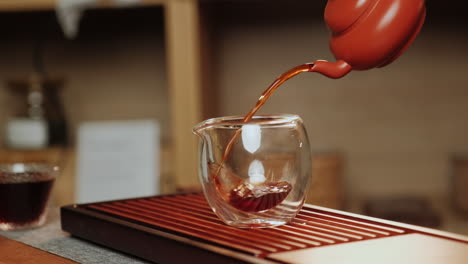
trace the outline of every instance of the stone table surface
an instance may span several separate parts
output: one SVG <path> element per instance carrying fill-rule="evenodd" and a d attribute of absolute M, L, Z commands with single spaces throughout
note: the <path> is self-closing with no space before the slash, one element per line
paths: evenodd
<path fill-rule="evenodd" d="M 0 235 L 23 243 L 42 250 L 85 264 L 100 264 L 104 263 L 117 264 L 145 264 L 150 263 L 145 261 L 108 248 L 103 247 L 71 236 L 61 230 L 60 223 L 59 208 L 50 210 L 48 220 L 44 226 L 35 229 L 19 231 L 0 231 Z"/>

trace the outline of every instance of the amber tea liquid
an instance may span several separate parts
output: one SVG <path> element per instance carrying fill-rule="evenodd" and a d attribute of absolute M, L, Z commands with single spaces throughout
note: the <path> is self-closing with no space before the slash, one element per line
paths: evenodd
<path fill-rule="evenodd" d="M 26 225 L 38 221 L 44 212 L 46 207 L 49 195 L 54 181 L 54 177 L 49 177 L 41 173 L 34 173 L 35 175 L 31 175 L 31 172 L 27 177 L 32 178 L 26 182 L 21 180 L 21 175 L 19 176 L 14 173 L 6 173 L 2 172 L 0 175 L 0 225 Z"/>

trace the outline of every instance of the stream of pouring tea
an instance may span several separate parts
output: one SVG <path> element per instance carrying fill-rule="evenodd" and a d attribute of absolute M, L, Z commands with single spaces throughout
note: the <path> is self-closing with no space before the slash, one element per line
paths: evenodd
<path fill-rule="evenodd" d="M 229 195 L 229 202 L 233 207 L 248 212 L 257 212 L 266 210 L 274 207 L 282 202 L 290 192 L 292 188 L 291 184 L 282 180 L 281 182 L 266 182 L 259 185 L 255 185 L 243 183 L 232 189 Z M 266 102 L 275 90 L 287 80 L 303 72 L 312 72 L 314 64 L 310 63 L 301 65 L 297 66 L 289 70 L 278 77 L 261 95 L 253 108 L 245 116 L 241 122 L 245 123 L 249 122 L 257 112 Z M 221 164 L 217 169 L 213 179 L 220 190 L 221 184 L 218 177 L 225 163 L 229 156 L 234 145 L 242 130 L 241 128 L 236 131 L 234 135 L 228 143 L 224 152 Z"/>

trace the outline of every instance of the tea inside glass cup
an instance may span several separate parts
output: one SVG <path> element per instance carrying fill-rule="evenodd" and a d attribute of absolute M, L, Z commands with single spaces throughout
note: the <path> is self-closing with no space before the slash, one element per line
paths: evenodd
<path fill-rule="evenodd" d="M 42 163 L 13 163 L 11 164 L 0 164 L 0 230 L 17 230 L 38 227 L 45 223 L 47 214 L 47 206 L 51 190 L 58 172 L 58 167 L 50 164 Z"/>

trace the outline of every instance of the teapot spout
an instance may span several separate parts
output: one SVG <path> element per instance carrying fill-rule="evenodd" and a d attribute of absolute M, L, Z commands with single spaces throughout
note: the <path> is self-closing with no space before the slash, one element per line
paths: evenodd
<path fill-rule="evenodd" d="M 331 78 L 335 79 L 340 78 L 348 74 L 352 69 L 351 65 L 350 65 L 346 62 L 342 60 L 338 60 L 337 62 L 330 62 L 323 60 L 318 60 L 313 63 L 313 65 L 309 71 L 310 72 L 316 72 L 328 77 Z"/>

